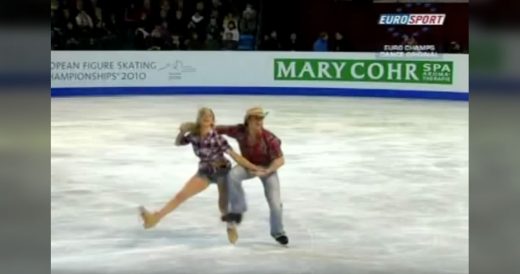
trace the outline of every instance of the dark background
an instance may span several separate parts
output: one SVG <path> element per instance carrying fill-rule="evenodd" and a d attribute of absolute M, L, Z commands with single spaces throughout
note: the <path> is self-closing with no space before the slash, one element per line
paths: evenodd
<path fill-rule="evenodd" d="M 401 44 L 401 34 L 411 34 L 418 32 L 417 43 L 426 45 L 433 44 L 441 51 L 452 41 L 457 41 L 463 49 L 468 49 L 468 23 L 469 7 L 468 3 L 439 3 L 431 4 L 427 7 L 422 4 L 413 4 L 408 7 L 406 3 L 375 4 L 329 0 L 287 0 L 283 1 L 264 1 L 262 28 L 264 33 L 276 29 L 281 37 L 288 36 L 290 32 L 296 32 L 301 38 L 307 50 L 311 50 L 313 43 L 321 32 L 327 32 L 330 40 L 337 30 L 342 33 L 353 51 L 381 51 L 384 44 Z M 423 26 L 398 26 L 378 25 L 379 15 L 386 13 L 396 13 L 400 7 L 402 13 L 444 13 L 447 15 L 443 26 L 426 26 L 429 30 L 422 33 Z M 389 31 L 388 27 L 395 27 L 395 31 Z M 397 37 L 392 36 L 394 32 L 400 33 Z M 430 8 L 435 8 L 434 12 Z"/>

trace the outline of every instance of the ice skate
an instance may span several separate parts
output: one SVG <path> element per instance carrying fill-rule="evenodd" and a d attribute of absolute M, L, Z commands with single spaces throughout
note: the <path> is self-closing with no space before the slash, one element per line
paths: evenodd
<path fill-rule="evenodd" d="M 154 227 L 159 221 L 159 219 L 157 215 L 148 211 L 142 206 L 140 206 L 139 208 L 141 219 L 142 217 L 143 222 L 143 226 L 145 229 L 149 229 Z"/>
<path fill-rule="evenodd" d="M 238 234 L 236 226 L 234 223 L 228 223 L 227 229 L 227 233 L 228 239 L 231 244 L 235 244 L 237 242 L 238 238 Z"/>

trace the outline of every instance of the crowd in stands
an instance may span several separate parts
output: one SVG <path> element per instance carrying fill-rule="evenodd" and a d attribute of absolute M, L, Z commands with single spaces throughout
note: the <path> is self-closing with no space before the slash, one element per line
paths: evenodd
<path fill-rule="evenodd" d="M 137 0 L 133 1 L 97 0 L 53 0 L 51 4 L 51 31 L 52 49 L 84 49 L 88 50 L 99 49 L 174 50 L 230 50 L 239 49 L 241 41 L 245 49 L 253 49 L 258 26 L 258 15 L 253 3 L 236 0 Z"/>
<path fill-rule="evenodd" d="M 346 39 L 340 31 L 319 33 L 314 41 L 309 40 L 316 34 L 305 33 L 308 37 L 304 42 L 299 33 L 285 27 L 282 33 L 275 29 L 262 28 L 260 7 L 263 0 L 51 0 L 51 45 L 53 50 L 251 50 L 274 51 L 361 51 Z M 455 41 L 450 41 L 450 44 L 440 46 L 443 52 L 461 52 L 461 46 Z M 403 35 L 403 44 L 418 44 L 414 35 Z"/>
<path fill-rule="evenodd" d="M 296 32 L 290 33 L 284 38 L 280 39 L 276 30 L 260 35 L 258 26 L 259 18 L 256 8 L 252 2 L 225 0 L 197 1 L 183 0 L 137 0 L 133 1 L 87 0 L 52 0 L 51 5 L 51 38 L 53 50 L 109 50 L 113 49 L 134 50 L 238 50 L 236 49 L 274 51 L 278 50 L 295 51 L 313 50 L 318 51 L 344 51 L 348 49 L 341 33 L 335 33 L 334 38 L 329 47 L 328 35 L 324 32 L 312 47 L 301 43 Z M 256 42 L 256 36 L 262 37 L 261 41 Z"/>

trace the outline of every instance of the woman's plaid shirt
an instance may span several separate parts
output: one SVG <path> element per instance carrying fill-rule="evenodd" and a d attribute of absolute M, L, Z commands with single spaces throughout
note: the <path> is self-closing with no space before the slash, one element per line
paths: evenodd
<path fill-rule="evenodd" d="M 192 144 L 193 150 L 196 156 L 200 158 L 199 167 L 199 171 L 210 174 L 214 174 L 217 170 L 217 166 L 226 166 L 228 169 L 231 165 L 228 159 L 225 158 L 224 153 L 230 149 L 232 149 L 224 137 L 220 135 L 213 129 L 209 134 L 203 137 L 197 135 L 189 134 L 185 136 L 180 140 L 180 144 L 183 145 Z"/>

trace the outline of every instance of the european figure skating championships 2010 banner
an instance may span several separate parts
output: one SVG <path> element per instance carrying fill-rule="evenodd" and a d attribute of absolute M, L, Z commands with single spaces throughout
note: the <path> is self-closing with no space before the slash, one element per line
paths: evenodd
<path fill-rule="evenodd" d="M 162 87 L 276 87 L 308 88 L 371 89 L 427 91 L 468 93 L 468 54 L 441 54 L 431 57 L 401 57 L 383 56 L 377 53 L 347 53 L 277 52 L 223 52 L 125 51 L 52 51 L 51 56 L 51 89 L 65 88 Z"/>

